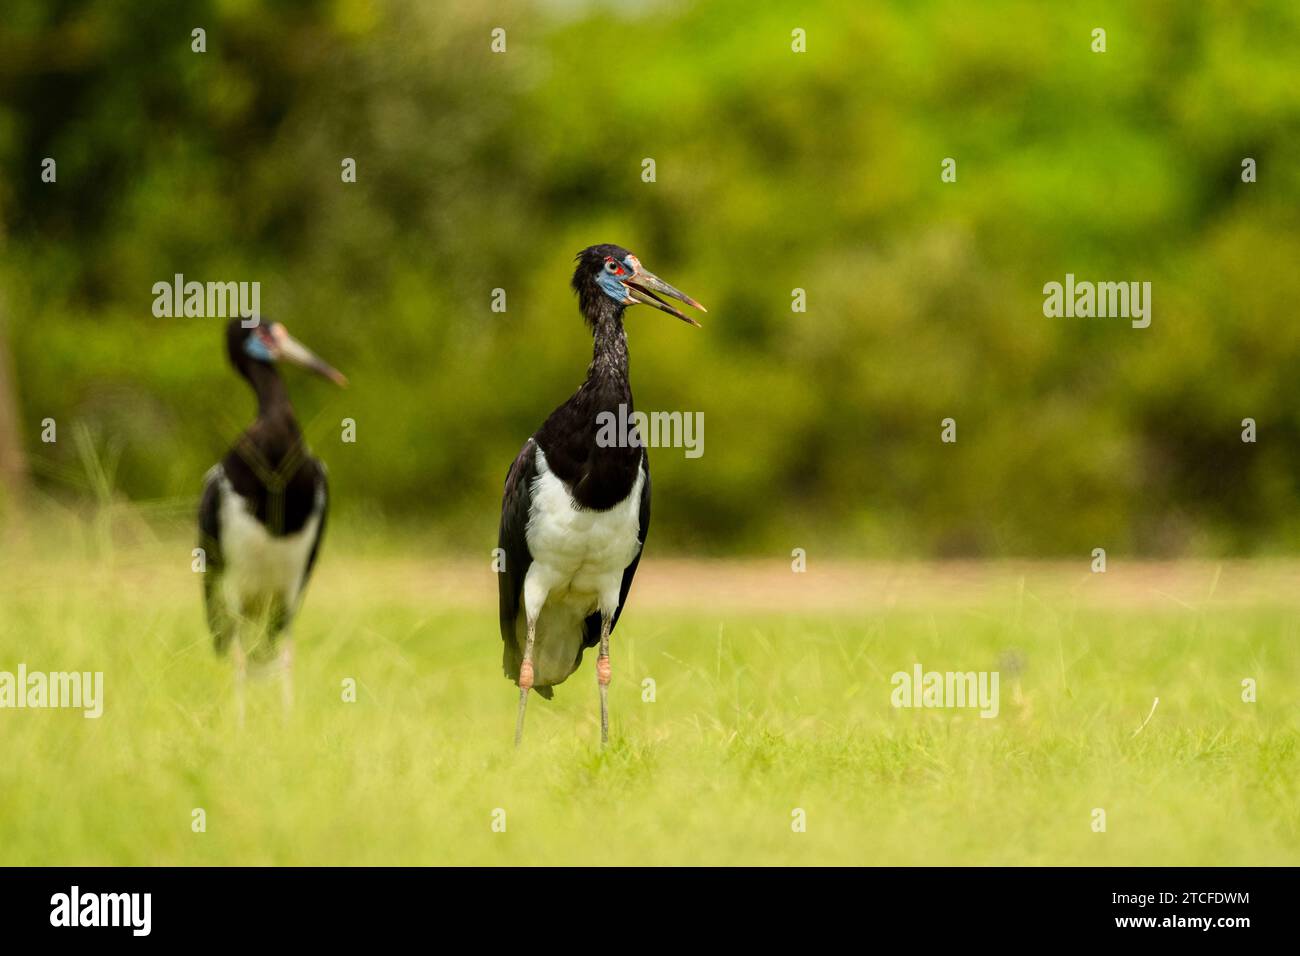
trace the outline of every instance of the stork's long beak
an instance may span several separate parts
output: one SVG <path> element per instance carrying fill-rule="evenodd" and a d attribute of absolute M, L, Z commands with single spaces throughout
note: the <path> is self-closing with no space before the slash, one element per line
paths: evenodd
<path fill-rule="evenodd" d="M 634 257 L 635 270 L 632 276 L 622 281 L 629 292 L 629 305 L 633 302 L 642 302 L 674 316 L 696 327 L 700 327 L 700 323 L 664 301 L 656 293 L 676 299 L 703 312 L 707 312 L 706 308 L 700 303 L 643 268 Z"/>
<path fill-rule="evenodd" d="M 325 362 L 290 335 L 281 323 L 275 323 L 271 329 L 278 352 L 278 357 L 304 368 L 330 380 L 340 387 L 347 387 L 348 381 L 344 375 Z"/>

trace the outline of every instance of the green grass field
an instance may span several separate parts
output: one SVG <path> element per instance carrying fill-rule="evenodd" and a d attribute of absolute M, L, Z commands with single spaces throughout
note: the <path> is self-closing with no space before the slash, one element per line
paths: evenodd
<path fill-rule="evenodd" d="M 795 576 L 786 564 L 690 565 L 649 558 L 613 644 L 612 741 L 606 753 L 598 748 L 597 696 L 591 660 L 548 702 L 533 698 L 522 752 L 511 748 L 516 692 L 502 677 L 488 556 L 462 563 L 356 553 L 333 539 L 297 626 L 297 708 L 285 723 L 274 679 L 253 686 L 245 729 L 235 727 L 230 666 L 211 653 L 186 542 L 56 560 L 12 547 L 0 561 L 0 670 L 104 670 L 104 716 L 92 721 L 73 711 L 0 710 L 0 864 L 1300 864 L 1300 754 L 1297 747 L 1297 567 L 1285 565 L 1114 566 L 1104 577 L 1080 567 L 983 565 L 831 566 Z M 919 662 L 928 670 L 999 670 L 1001 713 L 983 720 L 970 711 L 893 709 L 889 675 Z M 1257 680 L 1258 701 L 1242 702 L 1242 679 Z M 1106 810 L 1106 833 L 1093 832 L 1093 808 Z M 357 681 L 357 701 L 343 702 L 344 679 Z M 791 828 L 795 807 L 806 811 L 806 833 Z M 193 809 L 205 810 L 206 832 L 193 832 Z M 655 681 L 655 701 L 643 702 L 643 679 Z M 492 830 L 496 809 L 505 810 L 505 833 Z"/>

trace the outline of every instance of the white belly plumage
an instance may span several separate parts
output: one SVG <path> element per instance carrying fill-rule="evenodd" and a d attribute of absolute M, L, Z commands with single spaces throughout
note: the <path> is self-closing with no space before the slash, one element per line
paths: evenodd
<path fill-rule="evenodd" d="M 279 537 L 271 535 L 250 510 L 247 501 L 237 494 L 224 474 L 220 476 L 219 513 L 223 562 L 222 592 L 228 608 L 237 615 L 246 613 L 258 601 L 270 597 L 280 598 L 290 616 L 296 610 L 308 558 L 317 536 L 323 504 L 322 496 L 318 493 L 316 505 L 304 526 L 296 533 Z"/>
<path fill-rule="evenodd" d="M 583 636 L 583 621 L 595 610 L 611 616 L 617 608 L 623 573 L 639 552 L 640 499 L 645 476 L 640 470 L 630 493 L 622 502 L 605 511 L 586 510 L 576 503 L 564 482 L 551 472 L 541 447 L 536 449 L 536 474 L 531 489 L 530 517 L 526 529 L 526 539 L 533 561 L 524 580 L 522 608 L 516 623 L 516 635 L 522 649 L 527 637 L 527 615 L 536 615 L 537 623 L 533 658 L 537 685 L 559 684 L 572 673 Z"/>

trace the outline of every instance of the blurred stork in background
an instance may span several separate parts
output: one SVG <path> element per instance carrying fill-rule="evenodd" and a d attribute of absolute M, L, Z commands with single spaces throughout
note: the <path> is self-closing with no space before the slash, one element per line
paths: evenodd
<path fill-rule="evenodd" d="M 238 317 L 226 325 L 226 353 L 238 373 L 250 384 L 257 397 L 258 416 L 219 463 L 207 472 L 198 517 L 200 540 L 206 559 L 203 587 L 208 622 L 218 654 L 231 650 L 235 662 L 238 720 L 243 723 L 245 682 L 249 657 L 258 665 L 277 659 L 281 670 L 283 704 L 286 716 L 292 707 L 292 622 L 320 548 L 328 510 L 326 468 L 308 450 L 275 363 L 288 360 L 345 387 L 346 378 L 290 336 L 282 324 L 273 322 L 246 327 Z"/>

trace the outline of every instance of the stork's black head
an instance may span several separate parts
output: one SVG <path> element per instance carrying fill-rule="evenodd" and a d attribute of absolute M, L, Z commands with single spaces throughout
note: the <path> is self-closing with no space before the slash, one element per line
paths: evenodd
<path fill-rule="evenodd" d="M 589 247 L 578 254 L 572 284 L 579 297 L 580 308 L 589 323 L 593 323 L 600 304 L 609 299 L 621 306 L 630 306 L 639 302 L 651 305 L 695 326 L 700 324 L 662 300 L 656 293 L 672 297 L 707 313 L 704 306 L 643 268 L 636 256 L 620 246 L 609 244 L 600 244 Z"/>
<path fill-rule="evenodd" d="M 251 327 L 245 327 L 242 319 L 234 318 L 227 325 L 226 333 L 228 354 L 231 362 L 244 377 L 251 379 L 251 370 L 259 364 L 269 367 L 282 359 L 314 372 L 343 387 L 347 386 L 347 378 L 290 336 L 283 324 L 263 320 Z"/>

